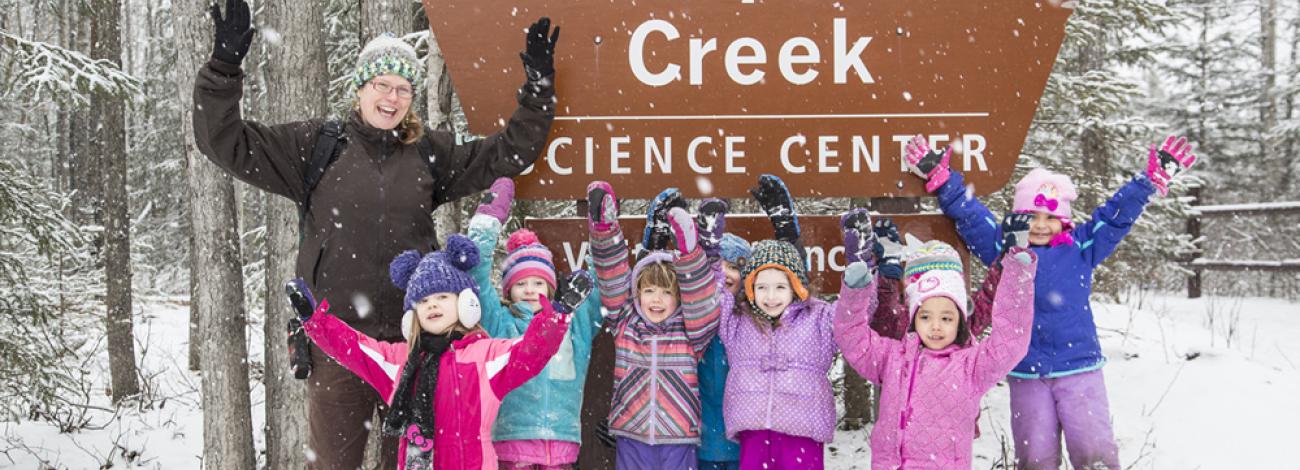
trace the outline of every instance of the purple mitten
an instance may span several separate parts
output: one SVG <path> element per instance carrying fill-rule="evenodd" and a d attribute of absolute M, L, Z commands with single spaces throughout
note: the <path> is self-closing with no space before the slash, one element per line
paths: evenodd
<path fill-rule="evenodd" d="M 508 218 L 510 209 L 514 196 L 514 184 L 511 178 L 502 177 L 495 180 L 487 191 L 483 193 L 480 203 L 475 214 L 484 214 L 494 217 L 504 225 Z"/>
<path fill-rule="evenodd" d="M 699 236 L 693 219 L 687 211 L 679 207 L 674 207 L 668 211 L 668 221 L 673 233 L 677 248 L 680 254 L 685 255 L 692 253 L 694 251 L 699 240 Z"/>
<path fill-rule="evenodd" d="M 858 262 L 865 262 L 870 266 L 874 267 L 875 261 L 872 255 L 873 248 L 876 242 L 871 219 L 867 209 L 857 208 L 849 211 L 841 217 L 841 227 L 843 231 L 846 262 L 846 266 Z"/>
<path fill-rule="evenodd" d="M 594 232 L 607 232 L 617 224 L 618 212 L 618 202 L 615 194 L 610 184 L 604 181 L 594 181 L 587 186 L 587 193 L 589 216 L 589 229 Z"/>
<path fill-rule="evenodd" d="M 729 205 L 724 199 L 710 198 L 703 201 L 698 207 L 696 221 L 697 227 L 700 232 L 700 244 L 710 258 L 718 258 L 721 253 L 721 243 L 725 230 L 725 217 L 729 210 Z"/>

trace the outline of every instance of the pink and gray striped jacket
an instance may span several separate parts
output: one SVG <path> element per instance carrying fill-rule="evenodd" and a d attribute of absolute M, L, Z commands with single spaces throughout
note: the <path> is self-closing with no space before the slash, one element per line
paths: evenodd
<path fill-rule="evenodd" d="M 440 358 L 434 405 L 436 434 L 432 444 L 435 469 L 496 470 L 497 460 L 491 437 L 491 431 L 502 399 L 506 394 L 540 373 L 559 347 L 568 327 L 570 316 L 556 313 L 548 307 L 533 318 L 523 337 L 511 339 L 491 339 L 479 328 L 452 344 L 452 348 Z M 409 352 L 407 342 L 389 343 L 376 340 L 358 332 L 336 317 L 327 313 L 329 303 L 322 301 L 316 313 L 304 325 L 305 332 L 325 353 L 376 389 L 386 403 L 390 403 Z M 416 445 L 404 437 L 399 444 L 399 470 L 405 467 L 407 445 Z"/>
<path fill-rule="evenodd" d="M 868 293 L 849 290 L 838 300 L 833 330 L 846 362 L 867 380 L 880 386 L 880 415 L 870 437 L 873 469 L 938 469 L 971 468 L 975 424 L 983 395 L 1010 372 L 1028 351 L 1033 318 L 1034 280 L 1037 262 L 1036 258 L 1029 264 L 1007 260 L 993 301 L 991 334 L 985 339 L 968 348 L 953 345 L 938 351 L 925 348 L 914 331 L 899 340 L 883 337 L 870 328 L 870 300 L 862 297 Z"/>
<path fill-rule="evenodd" d="M 619 226 L 615 224 L 609 231 L 591 233 L 591 246 L 603 307 L 614 313 L 605 320 L 614 336 L 616 352 L 614 385 L 609 427 L 611 434 L 650 444 L 698 444 L 700 439 L 701 401 L 699 397 L 697 368 L 699 359 L 717 332 L 720 310 L 718 271 L 712 268 L 700 247 L 689 254 L 675 257 L 667 252 L 650 253 L 637 263 L 634 270 L 628 270 L 628 249 Z M 633 281 L 642 268 L 656 262 L 672 262 L 679 284 L 679 309 L 661 323 L 654 323 L 642 314 Z"/>

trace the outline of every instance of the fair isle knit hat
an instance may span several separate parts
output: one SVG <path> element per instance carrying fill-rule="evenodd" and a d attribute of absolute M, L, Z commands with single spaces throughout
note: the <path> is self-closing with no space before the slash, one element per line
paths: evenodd
<path fill-rule="evenodd" d="M 721 257 L 725 260 L 733 265 L 739 266 L 752 256 L 752 249 L 749 242 L 738 236 L 731 233 L 725 233 L 720 242 Z"/>
<path fill-rule="evenodd" d="M 1059 218 L 1067 231 L 1072 226 L 1070 205 L 1077 197 L 1076 188 L 1068 176 L 1058 174 L 1042 168 L 1038 168 L 1029 172 L 1016 184 L 1012 210 L 1016 213 L 1030 213 L 1043 212 Z"/>
<path fill-rule="evenodd" d="M 945 297 L 953 301 L 962 317 L 966 317 L 970 314 L 966 304 L 968 298 L 962 273 L 958 271 L 944 270 L 940 269 L 925 272 L 907 286 L 905 292 L 909 315 L 914 320 L 916 314 L 923 302 L 933 297 Z"/>
<path fill-rule="evenodd" d="M 935 270 L 941 270 L 954 271 L 960 276 L 964 271 L 960 255 L 952 246 L 942 241 L 934 240 L 922 243 L 919 239 L 909 233 L 906 237 L 907 244 L 904 265 L 904 279 L 913 280 L 924 273 Z"/>
<path fill-rule="evenodd" d="M 501 280 L 501 290 L 503 295 L 508 295 L 510 286 L 519 280 L 529 276 L 539 276 L 550 286 L 553 292 L 557 287 L 556 272 L 553 262 L 553 256 L 549 249 L 542 245 L 534 232 L 527 229 L 520 229 L 510 235 L 507 244 L 508 254 L 503 264 Z"/>
<path fill-rule="evenodd" d="M 804 264 L 795 246 L 788 242 L 773 240 L 761 240 L 754 245 L 751 258 L 742 272 L 744 291 L 751 303 L 755 303 L 754 283 L 758 272 L 771 267 L 785 272 L 790 281 L 792 289 L 799 300 L 807 300 L 810 294 L 807 288 L 809 282 Z"/>
<path fill-rule="evenodd" d="M 417 54 L 414 48 L 406 42 L 390 33 L 383 33 L 366 44 L 359 55 L 357 64 L 352 78 L 355 88 L 360 88 L 376 76 L 388 74 L 400 76 L 412 84 L 413 89 L 418 90 L 420 86 L 423 70 Z"/>

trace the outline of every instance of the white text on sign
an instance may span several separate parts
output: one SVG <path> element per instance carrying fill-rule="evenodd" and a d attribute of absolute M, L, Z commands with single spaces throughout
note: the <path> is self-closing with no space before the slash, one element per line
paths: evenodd
<path fill-rule="evenodd" d="M 671 61 L 653 72 L 646 62 L 647 56 L 659 56 L 657 49 L 648 51 L 646 46 L 653 36 L 661 36 L 670 43 L 681 37 L 678 29 L 670 22 L 660 19 L 653 19 L 644 22 L 633 31 L 628 49 L 628 58 L 632 73 L 642 83 L 653 87 L 663 86 L 682 79 L 680 64 Z M 724 53 L 723 63 L 728 77 L 737 84 L 752 85 L 762 82 L 767 73 L 762 66 L 768 63 L 767 46 L 753 37 L 740 37 L 730 43 Z M 779 49 L 777 65 L 783 78 L 792 84 L 805 85 L 813 82 L 820 74 L 817 65 L 821 63 L 821 52 L 816 42 L 807 37 L 793 37 L 784 42 Z M 875 83 L 874 79 L 863 61 L 862 54 L 871 42 L 872 37 L 859 37 L 848 46 L 846 19 L 836 17 L 833 21 L 833 83 L 838 84 L 848 83 L 848 73 L 851 68 L 862 84 Z M 704 84 L 703 64 L 707 55 L 718 50 L 718 38 L 690 38 L 688 42 L 687 59 L 688 82 L 692 85 Z M 671 52 L 663 55 L 675 57 Z"/>

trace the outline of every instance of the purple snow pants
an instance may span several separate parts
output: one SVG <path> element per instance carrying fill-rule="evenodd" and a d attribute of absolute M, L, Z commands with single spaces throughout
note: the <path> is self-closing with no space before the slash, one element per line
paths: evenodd
<path fill-rule="evenodd" d="M 1061 461 L 1061 437 L 1063 432 L 1071 466 L 1077 469 L 1101 469 L 1120 470 L 1118 451 L 1111 424 L 1106 388 L 1101 369 L 1088 372 L 1055 378 L 1028 379 L 1009 377 L 1012 418 L 1012 433 L 1015 444 L 1016 468 L 1024 470 L 1059 469 Z"/>
<path fill-rule="evenodd" d="M 819 470 L 824 468 L 824 457 L 823 444 L 810 438 L 790 435 L 768 430 L 740 431 L 737 435 L 740 445 L 740 470 Z"/>
<path fill-rule="evenodd" d="M 694 470 L 697 463 L 696 449 L 698 445 L 690 444 L 669 444 L 651 445 L 623 437 L 618 437 L 616 448 L 616 469 L 621 470 L 650 470 L 673 469 Z"/>

